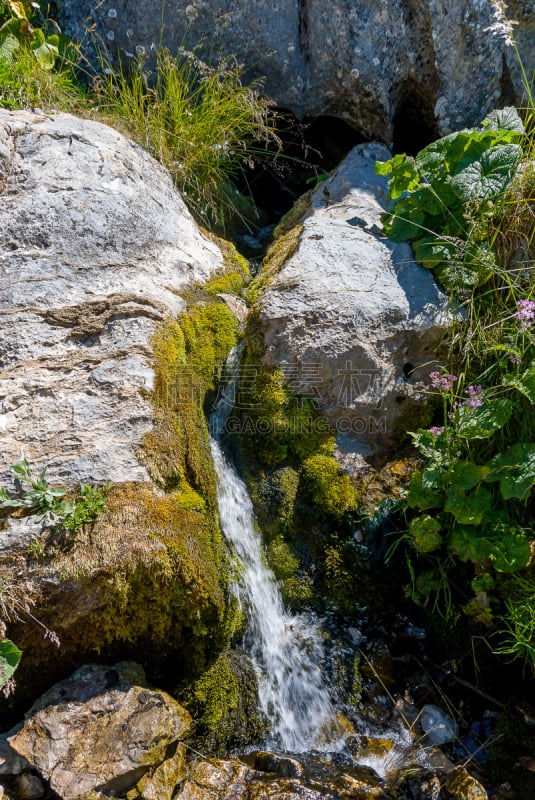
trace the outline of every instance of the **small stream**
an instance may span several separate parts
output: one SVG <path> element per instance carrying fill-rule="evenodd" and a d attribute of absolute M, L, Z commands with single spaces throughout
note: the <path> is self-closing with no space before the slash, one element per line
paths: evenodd
<path fill-rule="evenodd" d="M 258 674 L 260 707 L 271 724 L 271 736 L 266 745 L 289 752 L 300 753 L 312 750 L 334 751 L 343 748 L 343 741 L 337 733 L 336 713 L 322 678 L 321 667 L 324 656 L 319 626 L 312 615 L 290 615 L 284 609 L 275 577 L 265 562 L 262 541 L 247 488 L 224 453 L 221 440 L 226 420 L 232 409 L 230 403 L 220 402 L 210 419 L 212 457 L 218 478 L 218 496 L 220 520 L 224 535 L 232 545 L 242 564 L 242 574 L 236 590 L 248 616 L 248 627 L 243 644 Z M 240 350 L 236 347 L 228 358 L 227 366 L 231 381 L 237 381 Z"/>

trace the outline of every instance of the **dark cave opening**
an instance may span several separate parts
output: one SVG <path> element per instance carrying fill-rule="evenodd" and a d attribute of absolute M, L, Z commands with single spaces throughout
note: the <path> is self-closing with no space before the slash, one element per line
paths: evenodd
<path fill-rule="evenodd" d="M 241 177 L 236 181 L 236 187 L 242 193 L 251 197 L 257 209 L 257 223 L 249 223 L 244 230 L 236 230 L 234 238 L 239 249 L 248 257 L 260 255 L 269 241 L 272 230 L 284 214 L 291 209 L 297 199 L 314 186 L 318 179 L 336 167 L 355 145 L 368 140 L 347 123 L 336 117 L 324 115 L 299 121 L 288 111 L 280 110 L 278 132 L 282 145 L 280 153 L 273 152 L 273 160 L 244 166 Z"/>
<path fill-rule="evenodd" d="M 439 137 L 437 122 L 434 113 L 434 108 L 431 99 L 427 97 L 416 87 L 412 85 L 407 87 L 401 92 L 396 111 L 393 118 L 393 140 L 392 144 L 394 153 L 406 153 L 413 156 L 426 146 Z"/>

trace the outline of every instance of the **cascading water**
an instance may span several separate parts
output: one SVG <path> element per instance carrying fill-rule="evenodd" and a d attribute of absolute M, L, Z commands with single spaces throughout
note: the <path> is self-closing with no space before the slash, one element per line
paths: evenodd
<path fill-rule="evenodd" d="M 212 455 L 218 478 L 218 498 L 221 527 L 225 536 L 232 544 L 243 565 L 243 571 L 238 590 L 248 614 L 248 627 L 245 644 L 259 678 L 259 704 L 271 724 L 272 745 L 296 754 L 314 749 L 338 750 L 342 742 L 336 736 L 336 716 L 319 668 L 324 653 L 317 625 L 312 617 L 303 615 L 291 616 L 284 609 L 275 578 L 265 562 L 261 538 L 256 523 L 252 504 L 245 485 L 223 452 L 220 439 L 232 405 L 223 399 L 210 419 Z M 231 379 L 227 396 L 234 397 L 232 388 L 238 380 L 239 350 L 234 349 L 227 363 Z"/>

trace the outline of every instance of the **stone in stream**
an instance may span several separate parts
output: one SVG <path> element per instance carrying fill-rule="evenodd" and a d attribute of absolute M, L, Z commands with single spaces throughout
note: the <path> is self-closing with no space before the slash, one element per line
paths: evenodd
<path fill-rule="evenodd" d="M 264 342 L 264 361 L 292 377 L 298 392 L 307 395 L 319 406 L 338 433 L 337 441 L 341 465 L 363 466 L 363 457 L 388 450 L 398 417 L 414 403 L 425 398 L 422 392 L 435 362 L 434 350 L 452 320 L 447 295 L 438 287 L 431 272 L 415 264 L 409 244 L 394 243 L 382 236 L 381 218 L 387 199 L 387 180 L 375 174 L 375 161 L 386 161 L 391 155 L 382 145 L 368 144 L 355 147 L 332 175 L 312 195 L 310 206 L 292 233 L 299 242 L 257 301 Z"/>
<path fill-rule="evenodd" d="M 294 759 L 263 753 L 257 766 L 268 767 L 266 772 L 249 767 L 237 759 L 197 761 L 189 765 L 187 778 L 176 796 L 176 800 L 246 800 L 338 800 L 343 797 L 359 800 L 374 800 L 385 796 L 384 784 L 373 771 L 363 767 L 355 767 L 349 775 L 329 767 L 324 769 L 321 777 L 311 772 L 310 776 Z M 301 772 L 300 777 L 289 777 L 292 773 Z M 274 770 L 277 765 L 281 768 L 278 775 Z"/>
<path fill-rule="evenodd" d="M 135 0 L 71 0 L 60 5 L 60 22 L 68 36 L 84 42 L 87 52 L 92 42 L 86 31 L 93 26 L 100 41 L 120 50 L 124 63 L 142 53 L 150 59 L 154 47 L 161 43 L 175 53 L 180 46 L 192 47 L 200 57 L 230 56 L 245 66 L 246 79 L 265 77 L 265 93 L 300 118 L 331 115 L 346 121 L 367 138 L 390 142 L 395 127 L 403 127 L 413 144 L 421 128 L 432 135 L 476 124 L 493 108 L 523 96 L 524 87 L 515 52 L 489 29 L 495 22 L 496 4 L 479 0 L 377 0 L 371 4 L 368 0 L 255 0 L 254 4 L 236 0 L 171 0 L 140 3 Z M 510 0 L 509 16 L 519 22 L 514 32 L 528 77 L 534 68 L 535 8 L 529 0 Z"/>
<path fill-rule="evenodd" d="M 165 692 L 147 688 L 143 671 L 139 666 L 129 663 L 120 663 L 111 667 L 91 665 L 82 667 L 68 679 L 57 684 L 38 700 L 27 714 L 23 727 L 8 739 L 11 745 L 63 800 L 79 800 L 94 791 L 123 796 L 137 785 L 141 785 L 146 800 L 164 800 L 171 797 L 176 784 L 183 777 L 184 751 L 177 743 L 188 732 L 191 722 L 190 714 Z"/>

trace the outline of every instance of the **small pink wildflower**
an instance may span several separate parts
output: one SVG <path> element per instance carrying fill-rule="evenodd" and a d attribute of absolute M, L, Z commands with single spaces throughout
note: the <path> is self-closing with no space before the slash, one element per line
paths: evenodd
<path fill-rule="evenodd" d="M 435 371 L 429 374 L 433 388 L 437 389 L 442 392 L 448 392 L 452 388 L 453 384 L 457 379 L 457 376 L 453 375 L 441 375 L 439 371 Z"/>
<path fill-rule="evenodd" d="M 520 330 L 523 332 L 527 331 L 532 325 L 535 318 L 535 302 L 528 299 L 522 299 L 517 302 L 517 310 L 513 316 L 520 321 Z"/>
<path fill-rule="evenodd" d="M 430 428 L 429 427 L 428 432 L 431 434 L 435 436 L 439 436 L 443 434 L 444 432 L 444 427 L 438 426 L 434 426 Z"/>
<path fill-rule="evenodd" d="M 481 385 L 474 386 L 471 384 L 465 392 L 468 396 L 468 398 L 462 405 L 469 408 L 475 408 L 480 407 L 483 403 L 482 395 L 483 389 Z"/>

